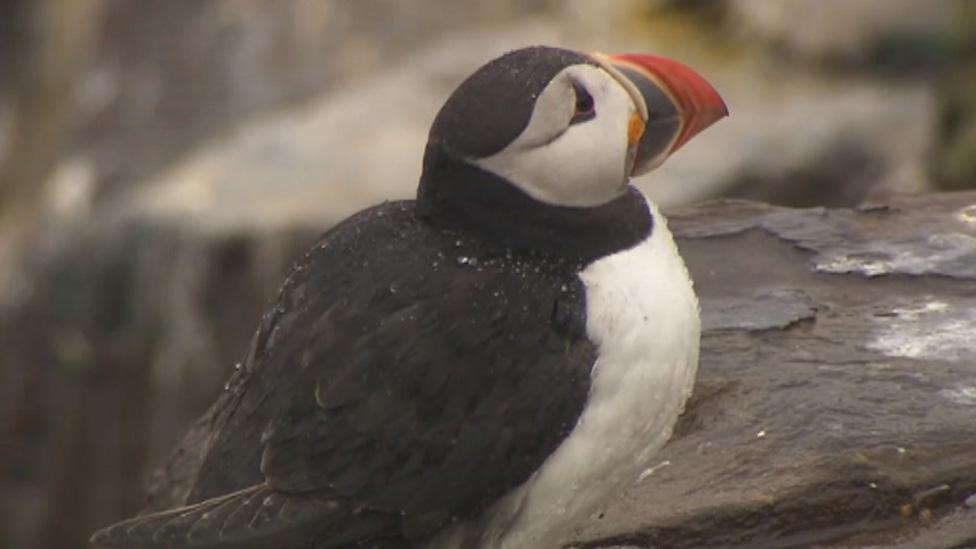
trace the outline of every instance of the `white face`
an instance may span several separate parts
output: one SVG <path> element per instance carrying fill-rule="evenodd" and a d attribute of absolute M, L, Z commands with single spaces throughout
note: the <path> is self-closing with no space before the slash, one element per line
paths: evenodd
<path fill-rule="evenodd" d="M 470 160 L 475 164 L 504 178 L 537 200 L 553 205 L 579 207 L 589 207 L 604 204 L 623 194 L 627 187 L 633 151 L 628 141 L 628 128 L 632 114 L 639 112 L 630 93 L 618 80 L 600 67 L 589 65 L 573 65 L 558 73 L 537 98 L 529 123 L 522 133 L 504 149 L 489 157 Z M 592 98 L 594 114 L 591 118 L 575 120 L 579 87 Z"/>

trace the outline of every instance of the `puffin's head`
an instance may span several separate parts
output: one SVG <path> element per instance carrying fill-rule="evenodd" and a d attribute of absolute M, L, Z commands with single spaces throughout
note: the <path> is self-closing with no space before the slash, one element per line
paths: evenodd
<path fill-rule="evenodd" d="M 651 171 L 696 134 L 729 113 L 715 89 L 689 67 L 664 57 L 634 54 L 613 55 L 580 53 L 551 47 L 532 47 L 513 51 L 484 65 L 457 88 L 437 115 L 430 132 L 420 193 L 425 193 L 425 181 L 451 179 L 441 172 L 461 162 L 497 176 L 538 202 L 554 206 L 589 208 L 605 204 L 627 193 L 629 177 Z"/>

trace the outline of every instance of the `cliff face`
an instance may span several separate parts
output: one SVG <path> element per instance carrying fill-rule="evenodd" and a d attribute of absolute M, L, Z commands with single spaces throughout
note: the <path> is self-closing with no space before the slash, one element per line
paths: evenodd
<path fill-rule="evenodd" d="M 697 390 L 672 440 L 643 479 L 604 516 L 580 528 L 585 547 L 882 547 L 923 548 L 968 547 L 976 543 L 976 341 L 971 334 L 976 322 L 976 193 L 892 199 L 853 210 L 792 210 L 745 202 L 715 202 L 674 212 L 670 220 L 701 296 L 705 333 Z"/>

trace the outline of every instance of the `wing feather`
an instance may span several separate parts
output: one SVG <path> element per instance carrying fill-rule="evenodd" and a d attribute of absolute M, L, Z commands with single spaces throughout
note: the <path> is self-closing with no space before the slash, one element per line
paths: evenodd
<path fill-rule="evenodd" d="M 262 540 L 301 539 L 320 536 L 315 547 L 383 538 L 414 546 L 450 522 L 475 516 L 506 492 L 526 481 L 573 428 L 586 400 L 595 349 L 586 338 L 583 289 L 574 268 L 531 258 L 516 258 L 497 250 L 466 250 L 481 263 L 448 261 L 441 250 L 454 250 L 456 237 L 418 222 L 409 206 L 400 204 L 361 213 L 336 228 L 291 272 L 271 312 L 265 317 L 232 390 L 222 396 L 189 507 L 134 519 L 100 532 L 95 540 L 107 547 L 164 547 L 167 540 L 186 539 L 189 547 L 226 548 L 260 547 Z M 269 508 L 258 506 L 254 497 L 271 498 Z M 309 520 L 322 529 L 311 533 Z"/>

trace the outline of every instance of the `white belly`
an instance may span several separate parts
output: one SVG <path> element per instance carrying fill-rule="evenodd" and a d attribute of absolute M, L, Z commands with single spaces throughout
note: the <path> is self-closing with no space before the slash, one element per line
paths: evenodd
<path fill-rule="evenodd" d="M 639 245 L 592 263 L 579 275 L 586 288 L 587 332 L 600 351 L 593 369 L 591 390 L 587 404 L 574 430 L 528 482 L 508 495 L 489 513 L 479 547 L 486 549 L 548 549 L 574 540 L 578 527 L 603 509 L 609 500 L 636 482 L 656 452 L 666 443 L 693 385 L 698 362 L 700 327 L 698 304 L 685 266 L 678 253 L 665 220 L 652 205 L 655 223 L 651 236 Z M 434 547 L 456 547 L 459 538 L 447 534 Z"/>

